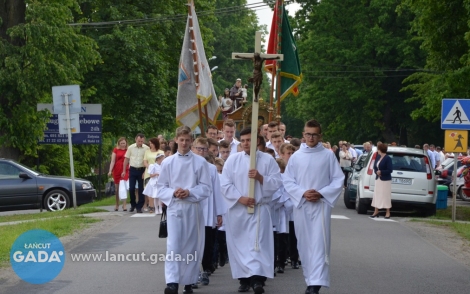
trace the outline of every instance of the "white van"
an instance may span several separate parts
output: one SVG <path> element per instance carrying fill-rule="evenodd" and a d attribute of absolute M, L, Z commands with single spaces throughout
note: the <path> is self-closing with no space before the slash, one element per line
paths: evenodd
<path fill-rule="evenodd" d="M 393 167 L 391 190 L 392 211 L 398 210 L 409 211 L 418 210 L 424 215 L 428 216 L 436 214 L 436 203 L 437 195 L 436 182 L 429 158 L 424 150 L 420 149 L 401 147 L 394 147 L 388 146 L 387 155 L 391 156 Z M 374 192 L 376 176 L 373 169 L 378 152 L 370 153 L 366 159 L 364 167 L 360 172 L 357 190 L 355 208 L 359 214 L 366 214 L 369 209 L 373 210 L 371 204 Z"/>

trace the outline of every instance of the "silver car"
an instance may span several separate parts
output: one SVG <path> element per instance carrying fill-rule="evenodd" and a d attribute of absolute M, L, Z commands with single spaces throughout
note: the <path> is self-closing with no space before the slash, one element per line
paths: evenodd
<path fill-rule="evenodd" d="M 430 160 L 424 150 L 420 149 L 401 147 L 393 147 L 389 146 L 386 154 L 391 157 L 393 166 L 391 189 L 392 210 L 414 211 L 418 210 L 427 216 L 436 214 L 436 201 L 437 197 L 436 184 L 433 168 L 431 167 Z M 373 169 L 377 155 L 377 151 L 368 155 L 365 166 L 360 172 L 357 190 L 356 201 L 356 209 L 359 214 L 366 214 L 368 209 L 372 209 L 371 204 L 374 193 L 375 183 L 376 176 Z"/>

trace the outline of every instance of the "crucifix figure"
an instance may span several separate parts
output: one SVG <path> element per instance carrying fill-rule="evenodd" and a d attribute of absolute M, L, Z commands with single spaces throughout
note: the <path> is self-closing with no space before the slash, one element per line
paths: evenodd
<path fill-rule="evenodd" d="M 247 81 L 254 84 L 254 95 L 253 100 L 258 102 L 259 91 L 262 83 L 263 78 L 263 74 L 262 67 L 265 60 L 277 60 L 281 59 L 281 55 L 271 54 L 261 54 L 257 52 L 253 54 L 248 53 L 243 55 L 253 55 L 251 56 L 247 56 L 235 55 L 235 58 L 240 59 L 249 59 L 253 60 L 254 69 L 253 70 L 253 77 L 249 78 Z"/>
<path fill-rule="evenodd" d="M 258 137 L 258 128 L 256 122 L 258 121 L 259 107 L 259 103 L 258 98 L 260 87 L 262 83 L 263 75 L 262 67 L 265 60 L 271 60 L 275 59 L 281 61 L 283 60 L 283 54 L 263 54 L 257 52 L 261 52 L 261 32 L 256 32 L 255 39 L 255 53 L 232 53 L 232 59 L 248 59 L 253 60 L 254 65 L 253 76 L 248 81 L 254 84 L 253 93 L 251 135 L 250 158 L 250 169 L 256 169 L 256 156 Z M 255 179 L 250 178 L 249 183 L 249 198 L 254 198 L 255 184 Z M 254 207 L 247 207 L 249 213 L 254 213 Z"/>

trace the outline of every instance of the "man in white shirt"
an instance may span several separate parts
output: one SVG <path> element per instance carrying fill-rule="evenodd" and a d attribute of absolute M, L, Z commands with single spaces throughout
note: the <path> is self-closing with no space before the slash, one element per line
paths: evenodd
<path fill-rule="evenodd" d="M 280 122 L 279 126 L 279 130 L 284 141 L 284 143 L 289 143 L 289 141 L 285 139 L 286 127 L 286 125 L 282 122 Z"/>
<path fill-rule="evenodd" d="M 434 155 L 435 161 L 434 169 L 435 169 L 440 166 L 441 162 L 440 160 L 440 156 L 438 152 L 435 150 L 435 146 L 434 144 L 430 144 L 430 146 L 429 146 L 431 151 Z"/>
<path fill-rule="evenodd" d="M 277 122 L 273 121 L 268 124 L 268 129 L 266 135 L 267 140 L 266 145 L 266 147 L 274 150 L 274 147 L 272 146 L 271 139 L 271 135 L 275 132 L 279 132 L 279 126 Z"/>
<path fill-rule="evenodd" d="M 135 208 L 137 213 L 142 213 L 142 208 L 145 202 L 145 198 L 143 194 L 144 184 L 142 175 L 144 174 L 146 168 L 144 165 L 144 159 L 145 151 L 150 148 L 144 144 L 145 138 L 144 134 L 138 133 L 135 138 L 135 143 L 129 146 L 127 150 L 123 164 L 123 172 L 120 177 L 124 178 L 128 163 L 130 165 L 129 170 L 129 183 L 130 201 L 131 205 L 130 212 L 133 212 Z M 138 201 L 136 204 L 135 187 L 137 181 L 138 187 Z"/>
<path fill-rule="evenodd" d="M 223 128 L 224 138 L 222 139 L 229 143 L 230 149 L 231 150 L 230 155 L 237 153 L 237 145 L 241 143 L 235 139 L 235 124 L 233 120 L 229 119 L 225 121 L 224 120 Z M 219 140 L 219 144 L 222 141 L 222 140 Z"/>
<path fill-rule="evenodd" d="M 445 159 L 445 154 L 439 145 L 438 147 L 437 145 L 436 149 L 440 157 L 440 160 L 441 166 L 444 161 Z"/>
<path fill-rule="evenodd" d="M 423 149 L 426 151 L 429 158 L 431 162 L 431 165 L 433 168 L 434 169 L 436 165 L 435 161 L 435 157 L 433 152 L 429 149 L 429 145 L 427 143 L 423 145 Z"/>

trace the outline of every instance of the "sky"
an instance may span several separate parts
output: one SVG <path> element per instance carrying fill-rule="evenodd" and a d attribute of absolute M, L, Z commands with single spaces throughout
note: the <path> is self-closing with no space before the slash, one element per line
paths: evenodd
<path fill-rule="evenodd" d="M 269 32 L 271 26 L 273 13 L 269 6 L 264 6 L 266 7 L 262 7 L 256 8 L 256 10 L 255 11 L 258 17 L 259 25 L 266 24 Z M 286 9 L 290 10 L 289 11 L 289 15 L 290 15 L 294 16 L 296 11 L 300 8 L 300 4 L 294 3 L 290 3 L 292 4 L 286 4 Z M 264 0 L 247 0 L 247 4 L 251 4 L 258 3 L 262 2 Z M 267 48 L 267 44 L 265 42 L 264 44 L 264 48 Z M 267 36 L 266 41 L 269 40 L 269 36 Z"/>

